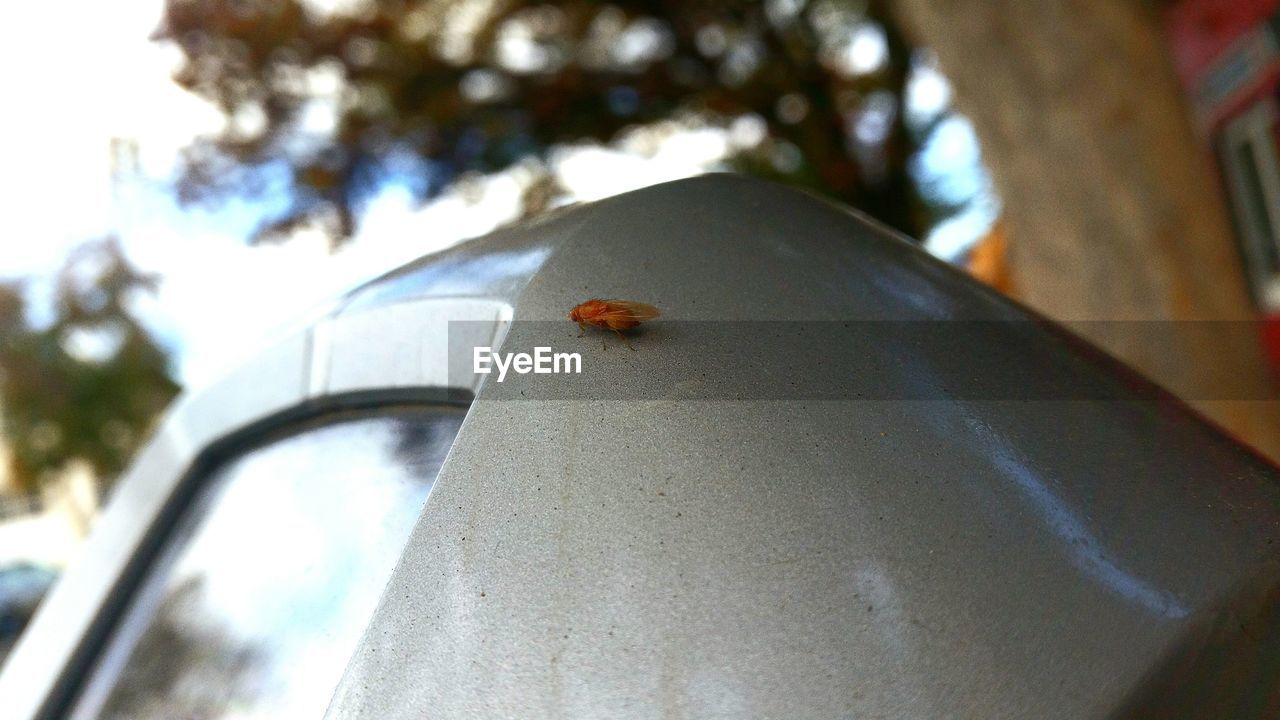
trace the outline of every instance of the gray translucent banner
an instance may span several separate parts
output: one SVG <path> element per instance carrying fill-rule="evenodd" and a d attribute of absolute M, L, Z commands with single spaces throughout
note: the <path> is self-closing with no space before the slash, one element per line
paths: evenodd
<path fill-rule="evenodd" d="M 449 375 L 453 386 L 468 387 L 478 370 L 485 371 L 485 399 L 592 400 L 1009 400 L 1126 400 L 1159 398 L 1163 390 L 1061 327 L 1038 321 L 894 321 L 714 322 L 661 320 L 621 335 L 591 327 L 580 337 L 577 325 L 567 321 L 521 321 L 512 323 L 500 347 L 486 349 L 464 344 L 462 338 L 482 337 L 458 322 L 450 324 Z M 1256 322 L 1105 322 L 1073 324 L 1075 332 L 1105 338 L 1113 345 L 1140 347 L 1144 357 L 1157 357 L 1175 366 L 1194 348 L 1224 348 L 1259 342 Z M 1208 383 L 1198 376 L 1196 388 L 1168 388 L 1187 400 L 1275 400 L 1275 392 L 1219 371 Z"/>

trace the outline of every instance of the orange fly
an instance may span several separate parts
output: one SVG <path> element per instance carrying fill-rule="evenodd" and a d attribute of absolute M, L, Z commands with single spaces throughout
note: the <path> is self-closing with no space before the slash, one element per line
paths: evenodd
<path fill-rule="evenodd" d="M 591 299 L 574 307 L 569 314 L 569 319 L 577 323 L 581 329 L 580 338 L 588 325 L 613 330 L 631 348 L 629 343 L 621 331 L 637 327 L 641 322 L 650 320 L 660 315 L 660 311 L 655 307 L 648 304 L 615 299 Z"/>

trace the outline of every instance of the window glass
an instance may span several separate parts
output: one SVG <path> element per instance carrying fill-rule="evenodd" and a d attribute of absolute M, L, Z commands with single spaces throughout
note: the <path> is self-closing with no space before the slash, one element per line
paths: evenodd
<path fill-rule="evenodd" d="M 75 718 L 248 718 L 321 717 L 412 529 L 463 416 L 461 408 L 381 409 L 376 416 L 335 416 L 270 441 L 237 457 L 209 475 L 178 521 L 158 559 L 141 584 L 92 671 L 74 710 Z"/>

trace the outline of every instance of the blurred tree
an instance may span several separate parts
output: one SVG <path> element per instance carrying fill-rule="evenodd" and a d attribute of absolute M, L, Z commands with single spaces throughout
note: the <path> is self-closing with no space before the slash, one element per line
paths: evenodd
<path fill-rule="evenodd" d="M 973 120 L 1001 197 L 1010 232 L 1011 271 L 1021 298 L 1050 316 L 1071 321 L 1130 321 L 1078 323 L 1079 332 L 1186 398 L 1245 439 L 1280 460 L 1280 427 L 1274 380 L 1264 362 L 1255 331 L 1245 321 L 1255 319 L 1224 203 L 1208 161 L 1206 148 L 1194 131 L 1163 35 L 1159 4 L 1143 0 L 894 0 L 902 21 L 937 52 L 943 70 L 956 86 L 958 106 Z M 1163 321 L 1160 343 L 1131 321 Z"/>
<path fill-rule="evenodd" d="M 126 309 L 132 293 L 152 289 L 154 280 L 131 267 L 114 238 L 82 246 L 70 256 L 58 277 L 53 321 L 47 328 L 37 329 L 27 325 L 22 288 L 17 284 L 0 285 L 0 420 L 5 440 L 10 446 L 10 474 L 20 488 L 30 490 L 75 459 L 87 462 L 101 482 L 112 480 L 143 440 L 153 418 L 178 391 L 168 372 L 167 357 Z"/>
<path fill-rule="evenodd" d="M 531 1 L 521 0 L 389 0 L 348 3 L 340 12 L 322 12 L 304 0 L 169 0 L 158 36 L 178 43 L 186 58 L 176 77 L 182 85 L 217 104 L 229 120 L 223 133 L 189 147 L 180 194 L 187 201 L 217 199 L 230 193 L 286 190 L 292 204 L 284 215 L 263 227 L 258 237 L 282 236 L 301 223 L 322 221 L 339 241 L 353 233 L 361 204 L 388 180 L 403 182 L 425 200 L 464 173 L 496 171 L 564 142 L 614 139 L 627 129 L 677 117 L 728 127 L 736 121 L 759 127 L 764 138 L 734 158 L 739 169 L 803 185 L 843 200 L 917 238 L 958 205 L 922 191 L 910 163 L 941 117 L 911 123 L 902 105 L 916 56 L 889 20 L 884 0 L 703 0 Z M 534 183 L 526 211 L 543 208 L 557 190 L 545 180 Z"/>

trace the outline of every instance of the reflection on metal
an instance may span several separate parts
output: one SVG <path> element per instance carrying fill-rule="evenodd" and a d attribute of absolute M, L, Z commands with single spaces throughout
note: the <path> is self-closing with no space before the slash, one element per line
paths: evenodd
<path fill-rule="evenodd" d="M 517 295 L 550 254 L 550 249 L 544 244 L 530 242 L 508 249 L 482 252 L 476 245 L 466 244 L 401 269 L 350 294 L 345 309 L 355 311 L 411 299 L 465 297 L 509 298 Z"/>
<path fill-rule="evenodd" d="M 1008 441 L 977 417 L 967 414 L 963 421 L 995 468 L 1020 488 L 1048 527 L 1061 538 L 1063 547 L 1077 567 L 1126 599 L 1163 617 L 1175 619 L 1185 617 L 1189 610 L 1166 590 L 1158 588 L 1119 565 L 1084 521 L 1062 498 L 1056 495 L 1045 478 L 1041 477 Z"/>

